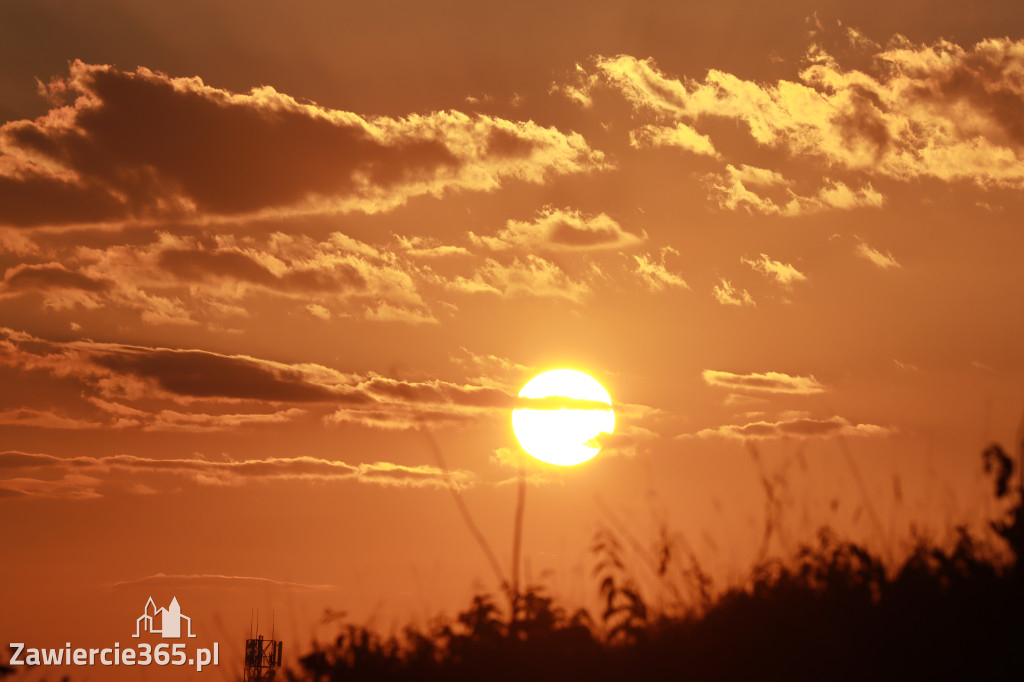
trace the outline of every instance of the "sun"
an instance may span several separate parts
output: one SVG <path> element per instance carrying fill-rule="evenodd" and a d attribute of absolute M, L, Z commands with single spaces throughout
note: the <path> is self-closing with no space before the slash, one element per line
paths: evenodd
<path fill-rule="evenodd" d="M 520 398 L 539 400 L 550 399 L 536 408 L 518 408 L 513 410 L 512 417 L 513 430 L 521 446 L 528 454 L 547 463 L 564 466 L 576 465 L 589 460 L 598 454 L 601 447 L 593 442 L 602 433 L 613 433 L 615 418 L 609 394 L 599 382 L 585 373 L 570 369 L 556 369 L 541 373 L 529 381 L 518 394 Z M 596 406 L 572 407 L 558 406 L 558 398 L 607 404 L 607 410 Z"/>

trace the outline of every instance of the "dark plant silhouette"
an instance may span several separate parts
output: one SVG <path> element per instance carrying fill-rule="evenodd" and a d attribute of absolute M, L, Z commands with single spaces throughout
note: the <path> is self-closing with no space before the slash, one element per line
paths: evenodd
<path fill-rule="evenodd" d="M 712 597 L 711 583 L 691 552 L 664 530 L 650 553 L 607 526 L 598 531 L 591 548 L 603 609 L 597 622 L 582 610 L 568 616 L 540 587 L 530 586 L 514 595 L 506 612 L 490 596 L 480 595 L 452 622 L 438 624 L 425 632 L 409 627 L 399 636 L 384 638 L 358 626 L 347 626 L 330 646 L 317 645 L 288 676 L 294 680 L 663 680 L 894 680 L 898 679 L 1015 680 L 1024 677 L 1024 596 L 1020 570 L 1024 532 L 1024 491 L 1013 475 L 1017 464 L 996 444 L 984 451 L 983 460 L 1002 510 L 991 526 L 1001 546 L 991 546 L 960 527 L 950 548 L 919 538 L 905 560 L 893 567 L 867 548 L 822 528 L 814 544 L 800 547 L 787 560 L 761 559 L 745 583 Z M 668 597 L 657 601 L 646 597 L 628 559 L 631 548 Z"/>
<path fill-rule="evenodd" d="M 998 500 L 1016 498 L 1016 503 L 1011 506 L 1005 518 L 994 521 L 990 525 L 995 532 L 1005 540 L 1019 563 L 1024 551 L 1024 498 L 1024 466 L 1019 471 L 1020 478 L 1015 490 L 1011 486 L 1014 465 L 1013 461 L 1000 445 L 993 444 L 983 452 L 983 460 L 986 473 L 995 473 L 995 495 Z M 1021 444 L 1022 455 L 1024 453 L 1024 440 Z"/>

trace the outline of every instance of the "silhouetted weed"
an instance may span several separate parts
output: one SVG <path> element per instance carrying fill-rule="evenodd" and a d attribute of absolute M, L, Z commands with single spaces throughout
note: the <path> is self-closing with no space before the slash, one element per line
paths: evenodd
<path fill-rule="evenodd" d="M 590 549 L 595 559 L 594 573 L 603 609 L 596 623 L 583 609 L 569 616 L 541 587 L 529 586 L 509 599 L 513 614 L 501 609 L 491 596 L 480 595 L 452 622 L 439 624 L 424 632 L 408 627 L 400 637 L 383 638 L 363 628 L 347 626 L 332 645 L 318 645 L 300 661 L 301 669 L 287 673 L 292 680 L 587 680 L 767 680 L 1024 679 L 1024 603 L 1020 565 L 1024 543 L 1024 508 L 1021 483 L 1013 481 L 1015 462 L 996 444 L 983 453 L 984 468 L 993 478 L 995 498 L 1005 509 L 990 525 L 1009 551 L 1007 561 L 960 527 L 953 547 L 943 548 L 920 538 L 902 563 L 887 568 L 879 554 L 822 528 L 815 543 L 799 547 L 787 561 L 765 557 L 752 568 L 747 582 L 712 597 L 711 582 L 692 555 L 663 528 L 652 553 L 633 547 L 670 597 L 651 606 L 628 567 L 627 546 L 637 544 L 606 526 L 597 531 Z"/>

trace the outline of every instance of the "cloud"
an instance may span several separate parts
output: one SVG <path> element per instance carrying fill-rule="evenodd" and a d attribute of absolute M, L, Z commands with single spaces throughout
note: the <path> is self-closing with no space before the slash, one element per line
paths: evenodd
<path fill-rule="evenodd" d="M 306 306 L 306 308 L 309 312 L 316 317 L 326 321 L 331 319 L 331 311 L 323 306 L 315 303 L 311 303 Z"/>
<path fill-rule="evenodd" d="M 487 293 L 513 297 L 528 296 L 564 300 L 579 304 L 592 292 L 588 282 L 573 279 L 556 264 L 534 254 L 527 254 L 521 257 L 517 256 L 507 265 L 488 257 L 471 278 L 459 276 L 445 283 L 449 289 L 466 293 Z"/>
<path fill-rule="evenodd" d="M 268 266 L 251 255 L 232 248 L 220 248 L 210 251 L 190 245 L 190 248 L 170 248 L 160 250 L 157 255 L 157 266 L 181 281 L 191 283 L 224 280 L 267 287 L 275 290 L 307 293 L 342 290 L 362 290 L 368 284 L 353 264 L 341 264 L 328 274 L 325 270 L 291 268 L 283 262 L 279 273 L 272 272 Z"/>
<path fill-rule="evenodd" d="M 0 425 L 42 428 L 62 430 L 83 430 L 104 428 L 110 426 L 104 422 L 71 417 L 59 414 L 53 411 L 28 408 L 13 408 L 11 409 L 0 410 Z"/>
<path fill-rule="evenodd" d="M 697 154 L 718 158 L 719 154 L 715 149 L 710 138 L 698 132 L 692 127 L 679 121 L 674 127 L 647 124 L 639 129 L 630 132 L 630 143 L 634 148 L 667 146 L 681 148 Z"/>
<path fill-rule="evenodd" d="M 921 368 L 916 365 L 912 363 L 907 362 L 903 362 L 897 359 L 894 359 L 893 362 L 899 369 L 907 372 L 918 373 L 922 372 Z"/>
<path fill-rule="evenodd" d="M 494 450 L 489 459 L 501 469 L 506 478 L 501 478 L 491 484 L 495 487 L 499 488 L 517 485 L 522 476 L 528 486 L 541 487 L 551 485 L 564 485 L 564 478 L 558 467 L 549 464 L 533 457 L 518 447 L 502 447 Z"/>
<path fill-rule="evenodd" d="M 437 258 L 449 256 L 463 256 L 471 254 L 465 247 L 443 244 L 436 239 L 415 236 L 411 237 L 396 236 L 401 251 L 412 257 L 419 258 Z"/>
<path fill-rule="evenodd" d="M 614 433 L 601 433 L 589 442 L 600 448 L 600 457 L 636 457 L 639 453 L 649 451 L 653 443 L 661 439 L 660 434 L 634 423 L 636 419 L 657 414 L 660 412 L 645 406 L 635 405 L 621 406 L 616 406 L 617 418 Z M 522 470 L 526 473 L 527 483 L 534 485 L 545 485 L 551 483 L 565 484 L 561 474 L 562 468 L 548 463 L 531 456 L 519 447 L 501 447 L 493 451 L 491 461 L 506 469 Z M 494 485 L 499 486 L 510 485 L 518 481 L 518 475 L 497 481 Z"/>
<path fill-rule="evenodd" d="M 533 221 L 507 221 L 506 226 L 495 236 L 478 236 L 470 231 L 470 239 L 474 244 L 494 250 L 504 250 L 509 249 L 563 251 L 603 249 L 623 249 L 640 243 L 647 236 L 639 237 L 622 229 L 619 223 L 606 214 L 588 215 L 577 210 L 546 207 Z"/>
<path fill-rule="evenodd" d="M 414 430 L 425 427 L 440 428 L 466 426 L 483 418 L 495 415 L 495 410 L 481 407 L 471 407 L 455 405 L 434 405 L 417 408 L 397 402 L 393 404 L 370 408 L 340 408 L 325 418 L 326 422 L 332 424 L 353 424 L 365 427 L 393 431 Z"/>
<path fill-rule="evenodd" d="M 661 434 L 639 425 L 636 421 L 640 418 L 640 414 L 649 413 L 644 416 L 654 416 L 657 412 L 642 406 L 637 406 L 641 410 L 627 409 L 618 411 L 626 418 L 620 420 L 613 433 L 601 433 L 594 440 L 601 448 L 601 456 L 606 457 L 619 456 L 634 457 L 643 452 L 649 452 L 653 444 L 661 439 Z M 637 414 L 630 415 L 630 411 Z"/>
<path fill-rule="evenodd" d="M 340 424 L 346 423 L 390 430 L 414 430 L 425 426 L 438 427 L 466 425 L 484 419 L 492 419 L 508 415 L 511 410 L 518 408 L 541 410 L 575 409 L 580 410 L 608 410 L 608 404 L 597 401 L 559 397 L 532 399 L 518 397 L 514 388 L 496 382 L 484 380 L 482 386 L 461 385 L 437 380 L 414 383 L 397 381 L 378 377 L 367 387 L 378 400 L 371 406 L 343 406 L 324 419 L 329 423 Z M 616 405 L 616 411 L 626 406 Z"/>
<path fill-rule="evenodd" d="M 100 308 L 109 291 L 114 287 L 114 283 L 108 279 L 91 277 L 80 272 L 69 270 L 62 263 L 51 262 L 39 264 L 20 264 L 7 269 L 0 283 L 0 299 L 13 298 L 32 293 L 42 294 L 43 307 L 58 310 L 68 309 L 78 306 L 88 309 Z"/>
<path fill-rule="evenodd" d="M 44 307 L 59 310 L 80 306 L 87 309 L 95 309 L 112 304 L 139 311 L 143 320 L 155 324 L 195 324 L 188 311 L 184 309 L 180 300 L 148 292 L 139 288 L 139 282 L 152 281 L 152 270 L 141 273 L 139 277 L 132 277 L 134 273 L 94 268 L 89 261 L 88 250 L 80 248 L 78 254 L 68 254 L 66 261 L 75 263 L 75 269 L 70 269 L 66 263 L 53 262 L 36 264 L 22 264 L 9 268 L 0 282 L 0 299 L 36 294 L 41 296 Z M 95 250 L 95 253 L 116 252 L 123 247 L 112 247 L 107 250 Z"/>
<path fill-rule="evenodd" d="M 694 434 L 686 434 L 683 438 L 705 438 L 716 437 L 738 439 L 762 439 L 793 438 L 802 439 L 835 435 L 848 436 L 882 437 L 893 433 L 892 428 L 869 424 L 854 424 L 841 417 L 836 416 L 825 419 L 799 418 L 774 422 L 761 421 L 738 425 L 726 425 L 701 430 Z"/>
<path fill-rule="evenodd" d="M 645 285 L 653 292 L 658 292 L 672 288 L 691 289 L 685 280 L 679 275 L 669 270 L 665 262 L 668 254 L 679 255 L 678 251 L 671 247 L 663 247 L 657 260 L 652 254 L 643 254 L 632 256 L 636 264 L 634 272 Z"/>
<path fill-rule="evenodd" d="M 464 489 L 473 486 L 476 480 L 473 474 L 462 470 L 446 472 L 429 465 L 408 466 L 385 462 L 350 464 L 345 462 L 307 456 L 294 457 L 215 461 L 204 459 L 160 459 L 130 455 L 58 457 L 51 455 L 9 451 L 0 453 L 0 472 L 30 472 L 63 475 L 59 480 L 21 478 L 17 477 L 0 478 L 0 490 L 11 490 L 23 496 L 87 498 L 101 497 L 96 488 L 103 483 L 116 483 L 115 474 L 135 476 L 145 474 L 173 476 L 186 479 L 197 485 L 214 486 L 237 486 L 252 482 L 287 481 L 327 482 L 336 481 L 350 481 L 387 487 L 423 487 Z"/>
<path fill-rule="evenodd" d="M 466 385 L 458 384 L 437 379 L 421 381 L 400 380 L 376 375 L 372 375 L 360 384 L 360 388 L 381 399 L 399 399 L 413 403 L 450 404 L 478 407 L 509 407 L 513 404 L 507 392 L 493 387 Z"/>
<path fill-rule="evenodd" d="M 812 376 L 793 376 L 779 372 L 741 374 L 712 370 L 704 370 L 702 374 L 703 379 L 708 385 L 726 388 L 733 390 L 788 394 L 810 395 L 824 392 L 826 388 Z"/>
<path fill-rule="evenodd" d="M 722 405 L 729 406 L 747 406 L 764 404 L 769 402 L 769 399 L 762 397 L 734 393 L 730 393 L 723 401 Z"/>
<path fill-rule="evenodd" d="M 469 380 L 478 385 L 496 387 L 513 394 L 517 393 L 526 378 L 536 373 L 535 369 L 508 358 L 491 354 L 472 352 L 464 347 L 460 347 L 460 352 L 449 356 L 450 360 L 456 365 L 475 375 Z"/>
<path fill-rule="evenodd" d="M 422 286 L 437 279 L 433 272 L 414 263 L 409 252 L 395 252 L 375 247 L 337 232 L 319 240 L 305 236 L 277 232 L 265 235 L 215 233 L 211 236 L 179 236 L 159 231 L 149 243 L 108 244 L 105 248 L 67 246 L 61 253 L 63 262 L 14 266 L 0 280 L 0 299 L 34 294 L 42 296 L 44 306 L 59 309 L 81 306 L 87 308 L 114 307 L 138 312 L 143 321 L 152 324 L 198 324 L 200 320 L 247 317 L 251 301 L 280 300 L 301 310 L 365 317 L 369 319 L 423 323 L 435 318 L 422 297 Z"/>
<path fill-rule="evenodd" d="M 244 356 L 230 356 L 204 351 L 135 347 L 111 344 L 83 344 L 78 345 L 95 351 L 89 358 L 92 367 L 101 373 L 106 369 L 114 379 L 124 378 L 148 385 L 148 393 L 186 399 L 219 398 L 273 402 L 322 402 L 347 401 L 366 402 L 368 398 L 353 390 L 349 378 L 322 366 L 310 365 L 291 365 Z"/>
<path fill-rule="evenodd" d="M 877 266 L 882 269 L 898 268 L 901 267 L 891 253 L 887 252 L 883 253 L 871 247 L 862 241 L 858 243 L 856 250 L 857 254 L 867 259 Z"/>
<path fill-rule="evenodd" d="M 307 413 L 304 409 L 293 408 L 267 413 L 246 413 L 214 414 L 178 411 L 165 409 L 151 412 L 94 397 L 88 397 L 87 401 L 100 410 L 104 419 L 100 420 L 68 416 L 54 411 L 28 408 L 16 408 L 0 410 L 0 425 L 61 430 L 138 429 L 147 432 L 192 432 L 229 431 L 254 426 L 289 422 Z"/>
<path fill-rule="evenodd" d="M 535 487 L 541 487 L 554 484 L 564 485 L 564 478 L 549 469 L 534 471 L 523 476 L 526 484 Z M 517 475 L 495 481 L 493 484 L 496 488 L 508 487 L 518 485 L 521 476 Z M 524 461 L 528 459 L 535 459 L 527 455 L 523 454 L 520 458 Z"/>
<path fill-rule="evenodd" d="M 799 81 L 755 82 L 714 68 L 701 79 L 669 77 L 651 60 L 625 55 L 595 59 L 596 73 L 584 83 L 588 91 L 601 84 L 623 94 L 636 110 L 688 124 L 708 117 L 733 121 L 743 125 L 758 145 L 784 150 L 792 156 L 821 160 L 836 169 L 904 181 L 927 177 L 949 182 L 967 180 L 985 186 L 1024 188 L 1024 129 L 1019 125 L 1024 107 L 1024 82 L 1018 77 L 1024 64 L 1024 42 L 996 37 L 965 47 L 943 40 L 930 44 L 914 44 L 898 36 L 885 50 L 866 39 L 851 41 L 852 46 L 872 59 L 870 69 L 845 68 L 816 44 L 808 54 L 809 65 L 798 73 Z M 838 203 L 849 201 L 849 196 L 831 198 Z"/>
<path fill-rule="evenodd" d="M 206 85 L 199 77 L 176 78 L 141 67 L 133 71 L 74 61 L 67 77 L 54 79 L 45 87 L 53 108 L 39 119 L 7 122 L 0 129 L 0 225 L 18 226 L 109 223 L 156 218 L 199 219 L 236 216 L 387 211 L 418 195 L 438 196 L 450 190 L 491 191 L 510 180 L 538 183 L 553 175 L 584 172 L 606 167 L 601 153 L 591 149 L 581 136 L 525 122 L 447 111 L 399 118 L 362 116 L 299 101 L 266 85 L 241 94 Z"/>
<path fill-rule="evenodd" d="M 367 320 L 386 322 L 401 322 L 411 324 L 437 324 L 438 320 L 431 314 L 423 311 L 396 306 L 386 301 L 382 301 L 375 307 L 367 306 L 364 311 L 364 315 Z"/>
<path fill-rule="evenodd" d="M 268 587 L 272 588 L 316 591 L 333 590 L 337 586 L 322 584 L 310 584 L 253 576 L 243 576 L 205 573 L 201 574 L 173 574 L 158 573 L 138 578 L 117 580 L 110 584 L 110 588 L 120 588 L 139 585 L 148 585 L 153 584 L 161 586 L 184 585 L 191 587 L 201 587 L 228 588 L 236 586 L 245 586 Z"/>
<path fill-rule="evenodd" d="M 828 184 L 820 188 L 816 196 L 808 198 L 798 197 L 802 212 L 807 213 L 814 212 L 820 208 L 828 208 L 844 210 L 862 207 L 881 208 L 884 203 L 884 198 L 882 194 L 874 190 L 869 182 L 859 189 L 854 190 L 842 182 L 826 180 Z"/>
<path fill-rule="evenodd" d="M 722 305 L 743 306 L 756 306 L 756 304 L 747 290 L 743 290 L 741 294 L 728 280 L 721 278 L 720 285 L 713 286 L 713 294 L 716 300 Z"/>
<path fill-rule="evenodd" d="M 53 262 L 42 264 L 23 264 L 10 268 L 5 272 L 3 280 L 3 291 L 16 291 L 28 289 L 42 291 L 69 289 L 95 293 L 102 292 L 110 289 L 113 283 L 109 280 L 95 279 L 81 273 L 70 271 L 60 263 Z"/>
<path fill-rule="evenodd" d="M 790 187 L 791 182 L 775 171 L 744 165 L 738 167 L 728 164 L 724 172 L 705 175 L 705 181 L 712 195 L 722 209 L 729 210 L 743 209 L 748 213 L 789 217 L 812 214 L 829 209 L 845 210 L 862 207 L 880 208 L 884 202 L 884 197 L 873 189 L 869 183 L 856 190 L 839 181 L 824 179 L 825 184 L 813 195 L 799 195 Z M 765 193 L 768 188 L 775 188 L 776 199 Z M 760 193 L 752 190 L 751 186 L 762 188 Z"/>
<path fill-rule="evenodd" d="M 28 235 L 21 231 L 9 228 L 2 228 L 0 231 L 0 254 L 7 252 L 20 256 L 36 255 L 39 251 L 39 247 Z"/>
<path fill-rule="evenodd" d="M 588 74 L 582 63 L 576 63 L 575 68 L 573 82 L 563 83 L 553 82 L 549 89 L 549 93 L 560 93 L 572 101 L 585 108 L 589 108 L 593 106 L 592 92 L 601 80 L 598 74 Z"/>
<path fill-rule="evenodd" d="M 253 426 L 288 423 L 306 414 L 306 410 L 298 408 L 290 408 L 267 413 L 244 413 L 210 414 L 164 409 L 153 413 L 93 397 L 88 400 L 98 408 L 111 414 L 116 420 L 112 426 L 116 428 L 128 428 L 137 427 L 146 432 L 192 432 L 231 431 Z"/>
<path fill-rule="evenodd" d="M 458 383 L 435 379 L 403 380 L 374 374 L 347 374 L 316 363 L 283 363 L 249 356 L 227 355 L 202 350 L 157 348 L 89 341 L 51 341 L 0 327 L 0 366 L 47 374 L 56 379 L 77 381 L 83 388 L 82 395 L 86 403 L 100 412 L 105 421 L 85 420 L 26 408 L 0 413 L 5 422 L 47 428 L 136 428 L 146 431 L 196 431 L 229 430 L 293 421 L 313 410 L 328 411 L 327 423 L 348 422 L 383 428 L 413 428 L 424 425 L 466 424 L 516 407 L 515 393 L 492 382 L 486 384 Z M 246 403 L 274 406 L 273 411 L 227 411 L 233 406 Z M 216 406 L 214 411 L 185 411 L 183 406 Z M 163 409 L 155 408 L 153 401 L 167 401 L 174 406 Z"/>
<path fill-rule="evenodd" d="M 789 287 L 795 282 L 799 282 L 806 281 L 807 277 L 792 265 L 773 260 L 767 255 L 762 253 L 758 259 L 741 258 L 741 262 L 746 264 L 755 270 L 774 280 L 781 285 L 785 287 Z"/>
<path fill-rule="evenodd" d="M 103 496 L 95 489 L 101 483 L 99 479 L 87 476 L 77 475 L 66 475 L 59 479 L 7 478 L 0 478 L 0 499 L 34 498 L 80 500 L 96 499 Z M 0 469 L 3 469 L 2 460 L 4 453 L 0 453 Z"/>

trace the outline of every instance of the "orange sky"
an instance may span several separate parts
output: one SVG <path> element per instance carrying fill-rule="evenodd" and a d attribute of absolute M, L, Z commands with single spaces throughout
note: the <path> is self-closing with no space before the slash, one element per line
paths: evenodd
<path fill-rule="evenodd" d="M 615 401 L 618 429 L 598 458 L 572 469 L 531 468 L 525 522 L 526 574 L 572 605 L 594 597 L 587 546 L 600 523 L 619 523 L 647 544 L 663 522 L 687 542 L 721 586 L 738 579 L 763 550 L 766 478 L 777 496 L 782 530 L 765 549 L 786 553 L 826 524 L 895 556 L 915 531 L 941 540 L 958 523 L 978 523 L 989 511 L 978 453 L 993 439 L 1011 445 L 1024 403 L 1024 237 L 1020 223 L 1024 182 L 1024 22 L 1015 3 L 794 2 L 775 10 L 729 1 L 670 8 L 659 2 L 487 3 L 111 2 L 44 2 L 0 5 L 0 473 L 0 642 L 94 646 L 129 637 L 148 595 L 164 606 L 176 595 L 206 643 L 218 640 L 234 666 L 254 607 L 273 614 L 289 655 L 305 648 L 326 606 L 383 628 L 457 609 L 477 590 L 497 588 L 487 562 L 465 529 L 418 423 L 431 429 L 477 522 L 506 566 L 510 561 L 516 449 L 509 414 L 520 386 L 543 369 L 572 366 L 598 377 Z"/>

